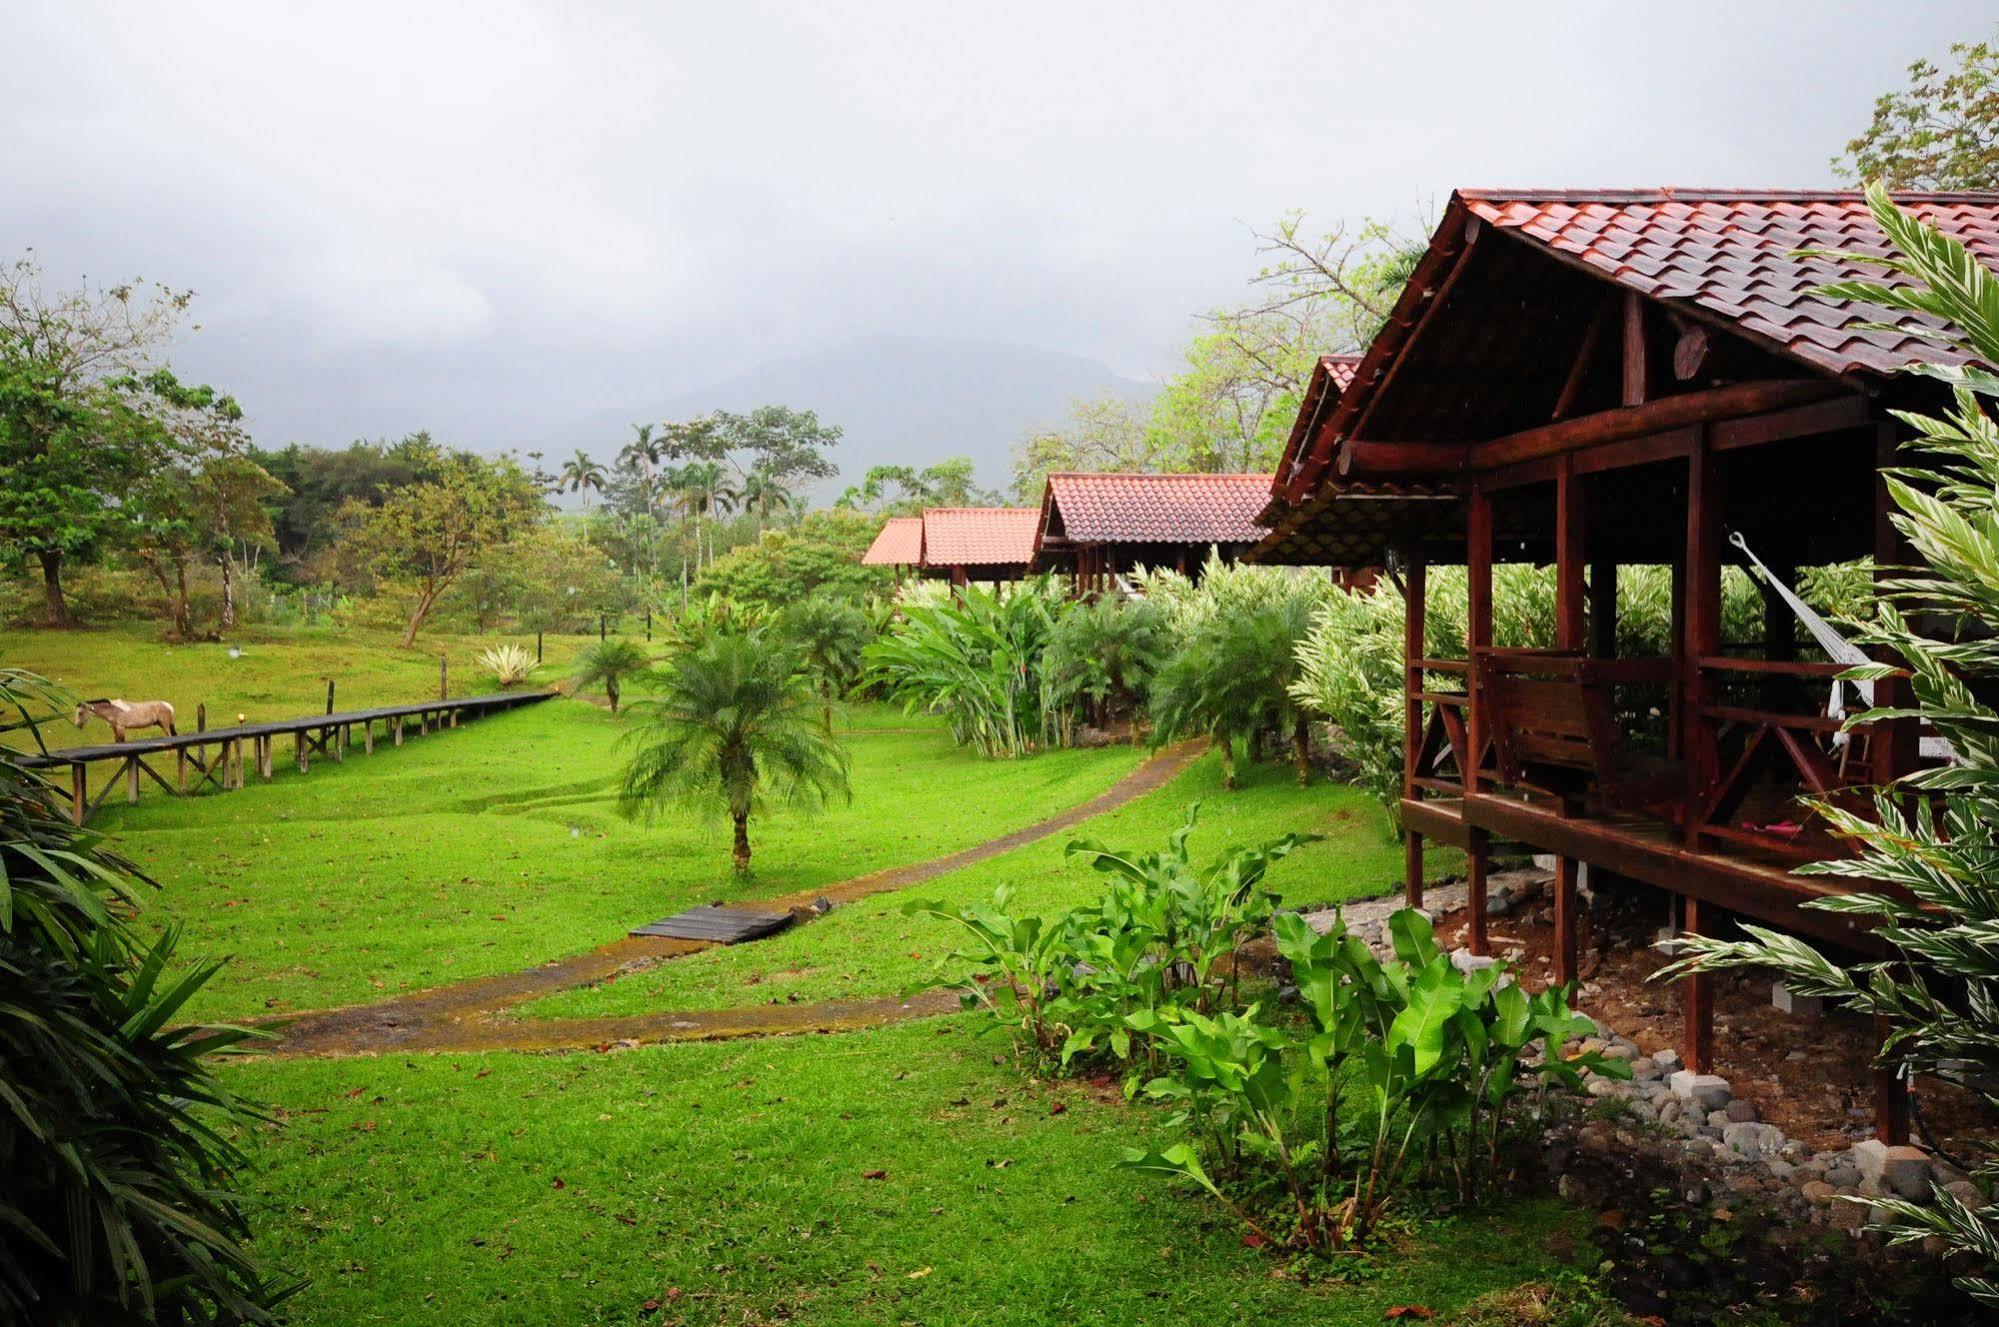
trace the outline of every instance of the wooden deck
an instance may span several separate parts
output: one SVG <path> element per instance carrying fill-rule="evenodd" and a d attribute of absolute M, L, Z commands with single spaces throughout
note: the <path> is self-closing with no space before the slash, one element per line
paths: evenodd
<path fill-rule="evenodd" d="M 46 771 L 67 768 L 71 819 L 82 826 L 122 782 L 128 803 L 137 803 L 142 774 L 176 797 L 198 793 L 210 785 L 223 792 L 243 787 L 248 763 L 267 781 L 272 777 L 277 739 L 289 735 L 293 741 L 293 759 L 300 772 L 306 772 L 315 753 L 340 763 L 358 731 L 364 752 L 373 753 L 379 723 L 382 737 L 399 747 L 409 732 L 420 734 L 458 726 L 461 719 L 501 712 L 549 699 L 554 691 L 504 693 L 328 713 L 167 736 L 18 754 L 13 758 L 21 767 Z M 89 768 L 107 762 L 119 766 L 92 797 L 89 787 Z M 150 761 L 173 760 L 172 781 Z"/>

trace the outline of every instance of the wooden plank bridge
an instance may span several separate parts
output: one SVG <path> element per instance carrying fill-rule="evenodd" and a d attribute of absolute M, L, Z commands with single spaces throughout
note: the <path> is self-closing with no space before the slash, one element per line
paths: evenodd
<path fill-rule="evenodd" d="M 272 778 L 278 739 L 290 736 L 297 770 L 304 774 L 315 755 L 341 763 L 358 733 L 363 751 L 372 754 L 378 736 L 396 746 L 402 745 L 406 734 L 425 734 L 459 725 L 460 721 L 548 700 L 554 691 L 520 691 L 337 712 L 159 737 L 20 754 L 15 759 L 21 767 L 51 771 L 67 768 L 71 819 L 81 827 L 122 782 L 128 803 L 137 803 L 143 774 L 173 796 L 193 795 L 210 786 L 225 792 L 245 786 L 247 767 L 252 766 L 267 781 Z M 108 762 L 119 766 L 92 797 L 89 786 L 88 768 Z M 171 782 L 163 769 L 168 757 L 174 762 Z"/>

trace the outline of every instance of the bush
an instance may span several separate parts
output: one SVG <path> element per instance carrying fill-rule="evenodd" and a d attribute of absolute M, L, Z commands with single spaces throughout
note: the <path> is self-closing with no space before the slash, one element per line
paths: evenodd
<path fill-rule="evenodd" d="M 523 646 L 507 644 L 487 648 L 478 655 L 478 663 L 493 674 L 501 688 L 520 686 L 542 665 L 534 653 Z"/>
<path fill-rule="evenodd" d="M 210 960 L 173 972 L 178 928 L 147 941 L 134 928 L 136 872 L 58 814 L 43 784 L 0 750 L 0 1104 L 0 1319 L 57 1324 L 148 1322 L 200 1324 L 266 1323 L 289 1290 L 262 1270 L 247 1252 L 249 1228 L 228 1176 L 244 1159 L 219 1130 L 257 1115 L 229 1094 L 205 1058 L 235 1051 L 250 1034 L 243 1029 L 172 1025 L 180 1010 L 221 965 Z M 0 670 L 0 710 L 17 716 L 0 731 L 37 723 L 74 703 L 25 673 Z"/>
<path fill-rule="evenodd" d="M 1088 709 L 1090 718 L 1101 727 L 1120 717 L 1131 718 L 1136 732 L 1138 712 L 1147 698 L 1152 681 L 1172 645 L 1164 610 L 1149 601 L 1104 594 L 1093 601 L 1081 602 L 1060 617 L 1050 640 L 1045 664 L 1049 694 L 1058 704 Z"/>

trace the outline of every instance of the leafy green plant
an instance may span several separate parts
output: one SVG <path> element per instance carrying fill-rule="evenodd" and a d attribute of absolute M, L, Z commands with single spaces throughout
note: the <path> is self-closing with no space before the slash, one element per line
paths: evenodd
<path fill-rule="evenodd" d="M 820 697 L 824 726 L 831 732 L 833 700 L 847 692 L 859 678 L 863 651 L 874 634 L 868 618 L 859 605 L 847 599 L 819 596 L 795 604 L 778 614 L 778 629 L 796 647 Z"/>
<path fill-rule="evenodd" d="M 239 1027 L 175 1025 L 183 1006 L 222 965 L 213 959 L 176 971 L 177 927 L 149 941 L 134 928 L 137 875 L 59 813 L 42 782 L 0 746 L 0 1175 L 0 1316 L 10 1321 L 81 1325 L 112 1322 L 231 1324 L 274 1322 L 272 1310 L 291 1290 L 259 1266 L 246 1247 L 251 1232 L 228 1176 L 245 1159 L 221 1132 L 231 1123 L 260 1118 L 220 1082 L 205 1057 L 235 1053 L 252 1033 Z M 51 711 L 72 703 L 29 674 L 0 669 L 0 708 L 15 715 L 0 731 L 35 728 Z"/>
<path fill-rule="evenodd" d="M 1213 615 L 1200 620 L 1155 678 L 1152 695 L 1153 739 L 1157 744 L 1193 734 L 1207 735 L 1221 750 L 1225 787 L 1236 788 L 1236 743 L 1253 757 L 1254 746 L 1266 730 L 1284 733 L 1290 740 L 1300 784 L 1310 775 L 1308 719 L 1290 691 L 1298 671 L 1298 650 L 1309 629 L 1309 597 L 1294 595 L 1260 605 L 1239 617 Z"/>
<path fill-rule="evenodd" d="M 938 917 L 958 925 L 969 941 L 939 963 L 940 979 L 959 990 L 968 1007 L 981 1007 L 1022 1036 L 1037 1057 L 1067 1069 L 1074 1061 L 1108 1058 L 1117 1065 L 1153 1064 L 1154 1015 L 1167 1007 L 1206 1013 L 1233 1002 L 1238 977 L 1237 958 L 1244 943 L 1266 930 L 1276 899 L 1260 885 L 1270 866 L 1305 840 L 1295 835 L 1228 852 L 1203 869 L 1192 864 L 1187 845 L 1198 821 L 1199 803 L 1194 803 L 1162 852 L 1119 851 L 1090 840 L 1072 842 L 1067 852 L 1111 879 L 1100 899 L 1052 921 L 1010 915 L 1011 890 L 1001 887 L 991 905 L 951 909 L 935 902 L 913 901 L 904 911 Z"/>
<path fill-rule="evenodd" d="M 1132 718 L 1134 735 L 1137 731 L 1137 714 L 1147 695 L 1153 677 L 1172 645 L 1164 611 L 1148 601 L 1107 594 L 1077 605 L 1059 616 L 1048 646 L 1045 662 L 1046 694 L 1052 704 L 1065 708 L 1082 703 L 1099 727 L 1122 715 Z"/>
<path fill-rule="evenodd" d="M 1526 995 L 1502 964 L 1462 971 L 1438 948 L 1425 915 L 1405 908 L 1389 919 L 1395 957 L 1384 961 L 1339 922 L 1321 936 L 1294 913 L 1276 917 L 1277 940 L 1309 1017 L 1309 1028 L 1259 1022 L 1257 1007 L 1212 1018 L 1189 1011 L 1166 1011 L 1158 1037 L 1170 1068 L 1146 1086 L 1148 1095 L 1180 1105 L 1191 1139 L 1166 1150 L 1129 1150 L 1126 1165 L 1188 1179 L 1224 1201 L 1267 1240 L 1271 1222 L 1250 1215 L 1248 1196 L 1256 1190 L 1258 1165 L 1276 1170 L 1291 1226 L 1282 1243 L 1323 1254 L 1364 1244 L 1418 1169 L 1470 1200 L 1497 1175 L 1511 1103 L 1526 1077 L 1577 1083 L 1584 1068 L 1620 1077 L 1628 1067 L 1593 1054 L 1561 1058 L 1562 1042 L 1595 1026 L 1569 1009 L 1567 987 Z"/>
<path fill-rule="evenodd" d="M 588 647 L 577 655 L 570 677 L 577 692 L 597 686 L 602 687 L 614 716 L 619 710 L 623 686 L 635 678 L 649 674 L 655 663 L 642 643 L 624 637 L 614 637 Z"/>
<path fill-rule="evenodd" d="M 635 749 L 621 781 L 620 805 L 627 814 L 653 816 L 669 802 L 726 813 L 733 826 L 732 860 L 737 875 L 748 876 L 751 862 L 749 819 L 775 802 L 808 811 L 834 797 L 850 797 L 847 753 L 816 720 L 814 691 L 798 655 L 765 627 L 716 632 L 694 647 L 671 656 L 661 674 L 659 697 L 635 704 L 643 724 L 624 739 Z"/>
<path fill-rule="evenodd" d="M 522 646 L 508 644 L 487 648 L 478 657 L 480 665 L 492 673 L 501 687 L 521 686 L 540 666 L 540 662 L 531 651 Z"/>
<path fill-rule="evenodd" d="M 1895 575 L 1866 639 L 1894 651 L 1908 672 L 1915 701 L 1912 710 L 1872 709 L 1851 718 L 1850 725 L 1916 713 L 1950 743 L 1955 759 L 1876 793 L 1872 819 L 1836 805 L 1817 808 L 1855 854 L 1801 869 L 1860 882 L 1859 891 L 1814 900 L 1804 905 L 1865 920 L 1891 953 L 1882 960 L 1843 965 L 1800 938 L 1745 924 L 1746 941 L 1691 936 L 1680 942 L 1686 957 L 1666 972 L 1750 966 L 1777 970 L 1791 988 L 1887 1020 L 1893 1030 L 1881 1049 L 1882 1061 L 1959 1084 L 1999 1109 L 1999 816 L 1999 713 L 1978 697 L 1999 673 L 1999 427 L 1987 402 L 1999 397 L 1999 377 L 1980 365 L 1999 364 L 1999 277 L 1961 245 L 1901 211 L 1878 185 L 1868 191 L 1870 209 L 1898 255 L 1864 259 L 1912 279 L 1909 285 L 1850 281 L 1826 288 L 1828 295 L 1928 315 L 1946 324 L 1935 336 L 1962 350 L 1972 366 L 1919 365 L 1914 371 L 1949 385 L 1955 404 L 1942 416 L 1896 412 L 1918 435 L 1910 447 L 1929 462 L 1888 472 L 1894 524 L 1914 549 L 1918 564 Z M 1891 1199 L 1876 1200 L 1896 1243 L 1939 1236 L 1976 1269 L 1956 1281 L 1975 1301 L 1999 1307 L 1999 1208 L 1969 1206 L 1939 1187 L 1929 1208 Z M 1958 627 L 1943 640 L 1916 632 L 1902 612 L 1938 613 Z M 1985 1151 L 1973 1168 L 1987 1196 L 1999 1192 L 1999 1153 Z M 1855 678 L 1884 677 L 1886 665 L 1851 670 Z"/>
<path fill-rule="evenodd" d="M 1049 705 L 1044 670 L 1049 643 L 1069 602 L 1048 577 L 1015 584 L 1004 593 L 967 586 L 945 597 L 911 596 L 902 601 L 900 620 L 864 651 L 867 678 L 910 712 L 926 711 L 944 714 L 956 740 L 990 757 L 1017 757 L 1061 738 L 1067 727 L 1060 705 Z"/>

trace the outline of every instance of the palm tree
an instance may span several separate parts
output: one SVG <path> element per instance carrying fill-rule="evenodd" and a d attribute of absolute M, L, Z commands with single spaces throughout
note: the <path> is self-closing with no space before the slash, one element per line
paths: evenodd
<path fill-rule="evenodd" d="M 739 494 L 742 510 L 756 514 L 765 524 L 777 513 L 790 510 L 796 503 L 796 498 L 778 477 L 767 470 L 760 467 L 751 470 L 744 478 Z"/>
<path fill-rule="evenodd" d="M 648 652 L 637 642 L 621 637 L 603 641 L 584 650 L 576 658 L 572 673 L 572 681 L 576 692 L 600 684 L 603 688 L 614 716 L 618 713 L 623 682 L 648 673 L 654 663 Z"/>
<path fill-rule="evenodd" d="M 750 874 L 749 818 L 774 802 L 813 810 L 835 796 L 850 798 L 847 754 L 814 719 L 815 697 L 799 656 L 761 628 L 716 632 L 669 661 L 658 700 L 641 702 L 646 722 L 628 738 L 637 747 L 623 777 L 620 800 L 626 815 L 654 816 L 669 802 L 725 811 L 733 824 L 732 860 L 738 876 Z"/>
<path fill-rule="evenodd" d="M 843 695 L 859 677 L 863 651 L 873 634 L 866 614 L 853 602 L 823 595 L 791 605 L 778 617 L 778 628 L 796 650 L 820 697 L 825 731 L 832 733 L 832 700 L 837 695 Z"/>
<path fill-rule="evenodd" d="M 695 514 L 696 571 L 701 567 L 701 523 L 704 516 L 710 525 L 707 561 L 713 562 L 713 522 L 720 513 L 733 509 L 739 495 L 737 490 L 730 484 L 725 469 L 719 462 L 696 460 L 680 467 L 676 474 L 677 486 L 683 497 L 683 501 Z"/>
<path fill-rule="evenodd" d="M 591 490 L 603 491 L 607 473 L 604 466 L 579 448 L 571 458 L 563 463 L 560 480 L 563 491 L 582 492 L 585 510 L 589 507 Z"/>

